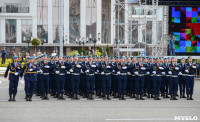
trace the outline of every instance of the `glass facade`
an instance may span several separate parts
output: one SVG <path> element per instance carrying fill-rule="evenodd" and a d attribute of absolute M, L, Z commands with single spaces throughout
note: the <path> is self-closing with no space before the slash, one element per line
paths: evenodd
<path fill-rule="evenodd" d="M 32 20 L 26 19 L 25 20 L 21 20 L 21 28 L 22 32 L 22 36 L 21 40 L 22 38 L 22 43 L 26 43 L 28 41 L 26 40 L 31 40 L 32 34 Z"/>
<path fill-rule="evenodd" d="M 116 6 L 115 9 L 116 7 L 115 12 L 115 18 L 118 19 L 119 19 L 119 24 L 121 23 L 124 24 L 119 26 L 119 28 L 116 24 L 115 29 L 115 40 L 120 40 L 122 45 L 123 44 L 125 43 L 124 37 L 125 35 L 125 29 L 124 31 L 125 26 L 124 28 L 125 18 L 125 12 L 124 8 L 123 8 L 120 6 Z M 124 0 L 120 0 L 120 2 L 124 2 Z M 116 0 L 116 4 L 119 4 L 117 2 Z M 115 23 L 117 24 L 118 22 L 116 21 Z M 118 10 L 119 8 L 119 12 Z"/>
<path fill-rule="evenodd" d="M 60 37 L 59 39 L 60 35 L 59 36 L 60 33 L 60 25 L 59 27 L 60 18 L 59 20 L 60 15 L 59 17 L 60 11 L 59 13 L 60 9 L 59 0 L 53 0 L 53 8 L 52 15 L 53 29 L 53 43 L 59 43 L 60 41 Z"/>
<path fill-rule="evenodd" d="M 16 24 L 16 20 L 14 19 L 6 19 L 5 21 L 6 25 L 5 23 L 6 28 L 5 26 L 6 30 L 6 43 L 16 43 L 16 37 L 17 39 L 16 35 L 16 31 L 17 29 Z"/>
<path fill-rule="evenodd" d="M 92 34 L 92 39 L 96 38 L 96 31 L 97 15 L 97 7 L 96 0 L 86 0 L 86 37 L 89 38 L 89 34 Z"/>
<path fill-rule="evenodd" d="M 110 44 L 111 42 L 111 0 L 102 0 L 102 18 L 101 37 L 102 43 L 106 44 L 106 43 Z"/>
<path fill-rule="evenodd" d="M 77 39 L 80 38 L 80 0 L 69 0 L 69 42 L 71 43 L 75 43 L 76 39 L 77 37 Z"/>
<path fill-rule="evenodd" d="M 38 0 L 37 3 L 37 37 L 41 39 L 42 40 L 47 43 L 48 41 L 48 0 Z"/>

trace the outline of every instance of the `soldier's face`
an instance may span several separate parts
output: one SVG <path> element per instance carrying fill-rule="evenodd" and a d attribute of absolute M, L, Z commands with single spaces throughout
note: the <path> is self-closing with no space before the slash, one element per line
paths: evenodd
<path fill-rule="evenodd" d="M 14 58 L 13 61 L 16 62 L 18 61 L 18 58 Z"/>
<path fill-rule="evenodd" d="M 164 62 L 167 63 L 168 63 L 168 59 L 165 59 Z"/>
<path fill-rule="evenodd" d="M 147 59 L 145 59 L 144 58 L 143 63 L 147 63 Z"/>
<path fill-rule="evenodd" d="M 106 56 L 105 58 L 106 62 L 108 60 L 108 56 Z"/>
<path fill-rule="evenodd" d="M 92 61 L 93 58 L 91 57 L 89 57 L 89 61 Z"/>
<path fill-rule="evenodd" d="M 192 63 L 190 62 L 192 62 L 192 58 L 188 58 L 188 62 Z"/>
<path fill-rule="evenodd" d="M 181 62 L 183 65 L 185 63 L 185 59 L 182 59 Z"/>

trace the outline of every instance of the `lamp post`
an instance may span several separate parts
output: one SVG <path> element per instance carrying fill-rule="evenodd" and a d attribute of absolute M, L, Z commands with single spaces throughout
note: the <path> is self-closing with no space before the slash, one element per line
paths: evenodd
<path fill-rule="evenodd" d="M 76 37 L 76 43 L 80 45 L 79 46 L 83 45 L 81 46 L 84 47 L 86 43 L 84 39 L 84 37 L 77 39 Z"/>
<path fill-rule="evenodd" d="M 24 39 L 24 43 L 25 41 L 28 45 L 27 46 L 27 51 L 29 54 L 29 48 L 30 40 L 24 36 L 23 41 Z"/>
<path fill-rule="evenodd" d="M 96 38 L 92 39 L 92 34 L 89 34 L 89 40 L 93 42 L 94 44 L 94 54 L 95 52 L 95 46 L 96 42 L 100 40 L 100 33 L 98 33 L 98 39 L 96 41 Z"/>

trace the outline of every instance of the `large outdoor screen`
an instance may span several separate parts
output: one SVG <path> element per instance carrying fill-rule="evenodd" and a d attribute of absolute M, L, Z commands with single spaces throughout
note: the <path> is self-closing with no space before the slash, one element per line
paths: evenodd
<path fill-rule="evenodd" d="M 200 7 L 170 7 L 169 14 L 169 31 L 173 33 L 176 39 L 175 44 L 175 52 L 178 53 L 200 53 Z"/>

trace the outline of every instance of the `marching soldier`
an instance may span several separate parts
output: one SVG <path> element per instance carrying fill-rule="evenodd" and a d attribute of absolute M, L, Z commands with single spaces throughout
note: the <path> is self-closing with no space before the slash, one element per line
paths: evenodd
<path fill-rule="evenodd" d="M 101 68 L 102 82 L 103 97 L 103 100 L 111 100 L 110 96 L 111 84 L 111 77 L 112 65 L 108 60 L 108 55 L 105 55 L 105 60 L 102 64 L 101 62 Z"/>
<path fill-rule="evenodd" d="M 185 59 L 183 58 L 182 57 L 181 62 L 179 65 L 180 71 L 178 75 L 178 82 L 179 80 L 178 84 L 179 82 L 180 97 L 181 98 L 186 98 L 185 93 L 185 85 L 187 77 L 186 76 L 185 67 L 186 67 L 185 63 Z"/>
<path fill-rule="evenodd" d="M 79 90 L 80 76 L 81 69 L 82 67 L 80 63 L 78 63 L 78 55 L 76 54 L 75 53 L 73 61 L 70 65 L 70 70 L 69 70 L 71 74 L 71 79 L 70 77 L 71 83 L 72 97 L 71 99 L 74 100 L 79 100 L 78 96 Z"/>
<path fill-rule="evenodd" d="M 168 74 L 170 74 L 171 76 L 170 80 L 171 78 L 169 85 L 169 92 L 171 96 L 170 100 L 179 100 L 176 98 L 176 94 L 178 90 L 178 79 L 179 67 L 175 62 L 176 59 L 174 57 L 172 59 L 172 63 L 169 65 Z"/>
<path fill-rule="evenodd" d="M 34 63 L 34 58 L 36 57 L 29 57 L 29 63 L 25 64 L 23 68 L 22 73 L 26 74 L 24 75 L 25 85 L 25 90 L 27 95 L 26 100 L 27 101 L 32 101 L 32 97 L 34 93 L 35 89 L 36 82 L 37 80 L 37 76 L 36 71 L 40 70 L 39 69 L 39 67 L 35 64 Z"/>
<path fill-rule="evenodd" d="M 188 63 L 186 65 L 185 72 L 187 73 L 186 82 L 186 88 L 187 100 L 193 100 L 192 96 L 193 94 L 194 85 L 194 81 L 195 69 L 197 69 L 198 68 L 196 64 L 192 63 L 192 57 L 188 57 Z"/>
<path fill-rule="evenodd" d="M 9 64 L 4 75 L 5 78 L 7 78 L 8 74 L 9 71 L 9 95 L 10 97 L 8 101 L 16 101 L 15 99 L 16 93 L 17 95 L 17 90 L 19 78 L 20 75 L 21 77 L 22 69 L 21 64 L 17 62 L 18 60 L 18 56 L 13 56 L 13 61 L 14 62 L 10 63 Z"/>

